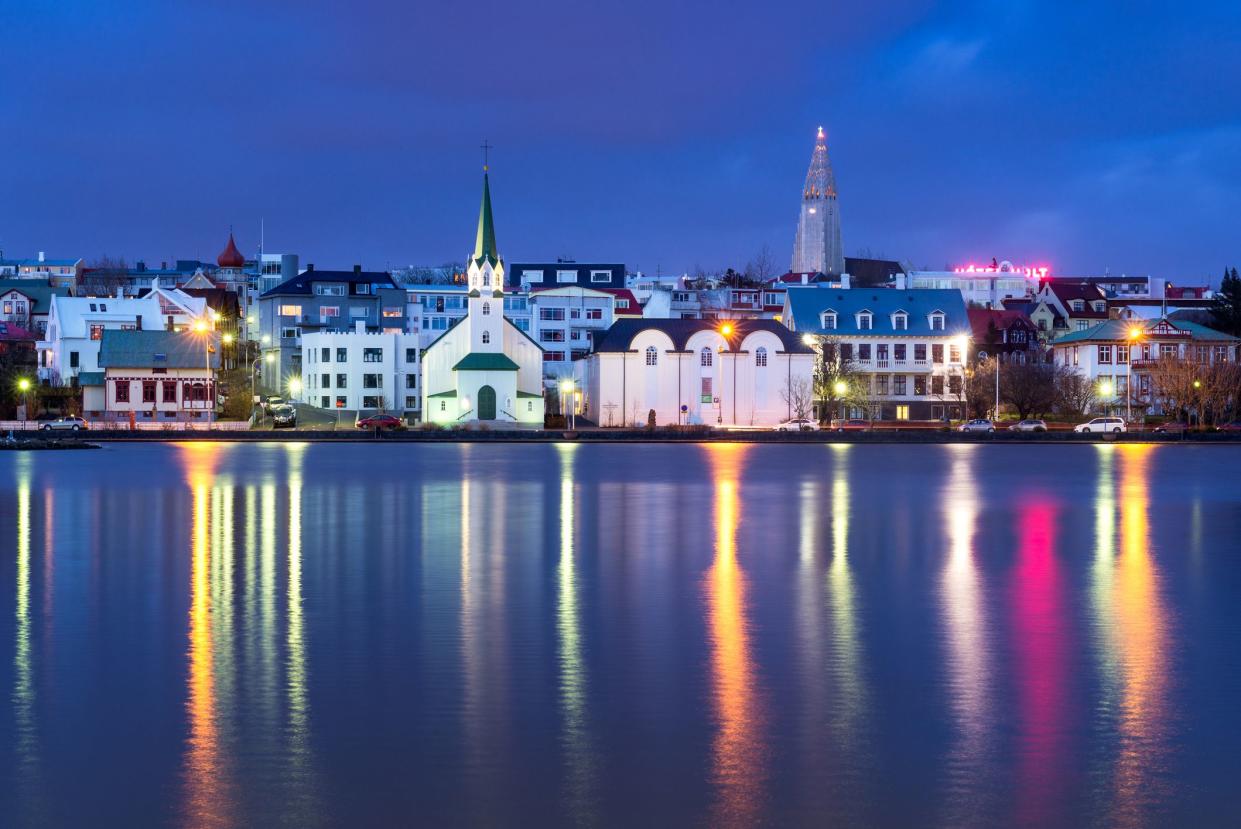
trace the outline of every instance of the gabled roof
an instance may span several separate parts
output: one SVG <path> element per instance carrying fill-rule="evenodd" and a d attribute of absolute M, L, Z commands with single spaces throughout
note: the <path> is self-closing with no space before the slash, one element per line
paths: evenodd
<path fill-rule="evenodd" d="M 1130 330 L 1137 326 L 1143 328 L 1145 337 L 1159 337 L 1155 331 L 1162 323 L 1166 323 L 1169 327 L 1187 333 L 1192 340 L 1213 341 L 1221 344 L 1241 342 L 1241 339 L 1202 325 L 1179 319 L 1154 319 L 1150 320 L 1110 320 L 1081 331 L 1074 331 L 1057 338 L 1052 342 L 1052 346 L 1079 344 L 1085 342 L 1128 342 Z"/>
<path fill-rule="evenodd" d="M 38 339 L 36 334 L 20 326 L 6 321 L 0 320 L 0 340 L 7 341 L 34 341 Z"/>
<path fill-rule="evenodd" d="M 628 306 L 624 308 L 614 305 L 614 317 L 630 316 L 637 317 L 641 317 L 643 313 L 642 306 L 630 289 L 626 288 L 608 288 L 597 290 L 613 295 L 615 299 L 619 300 L 623 299 L 628 300 Z"/>
<path fill-rule="evenodd" d="M 985 342 L 990 326 L 993 322 L 998 332 L 1015 326 L 1032 330 L 1036 328 L 1033 323 L 1025 313 L 1012 309 L 1001 310 L 969 308 L 967 314 L 975 342 Z"/>
<path fill-rule="evenodd" d="M 598 352 L 621 352 L 631 350 L 632 341 L 639 333 L 649 330 L 658 330 L 669 336 L 677 350 L 684 350 L 689 339 L 696 333 L 706 330 L 718 330 L 720 323 L 714 320 L 696 319 L 620 319 L 595 339 L 593 351 Z M 792 353 L 813 353 L 813 349 L 805 345 L 799 336 L 780 323 L 773 320 L 751 319 L 728 320 L 735 330 L 730 339 L 738 343 L 754 331 L 768 331 L 779 337 L 784 351 Z"/>
<path fill-rule="evenodd" d="M 25 295 L 33 303 L 32 312 L 43 314 L 48 312 L 52 296 L 68 297 L 70 292 L 64 287 L 54 287 L 35 279 L 9 279 L 0 281 L 0 294 L 7 293 L 11 290 L 16 290 Z"/>
<path fill-rule="evenodd" d="M 464 370 L 491 371 L 518 371 L 520 367 L 513 360 L 503 353 L 495 352 L 470 352 L 453 366 L 453 371 Z"/>
<path fill-rule="evenodd" d="M 969 322 L 961 292 L 953 289 L 913 289 L 902 291 L 886 289 L 838 289 L 822 287 L 793 287 L 788 288 L 788 301 L 793 327 L 797 332 L 836 335 L 952 336 L 967 333 Z M 897 330 L 892 326 L 891 315 L 900 309 L 909 314 L 907 329 Z M 856 313 L 869 310 L 873 315 L 872 329 L 858 329 Z M 836 329 L 828 330 L 822 328 L 822 314 L 829 309 L 837 314 Z M 929 316 L 937 310 L 945 315 L 944 330 L 931 330 Z"/>
<path fill-rule="evenodd" d="M 352 286 L 359 284 L 376 284 L 383 288 L 396 288 L 404 286 L 397 286 L 388 272 L 307 270 L 297 276 L 293 277 L 263 293 L 260 298 L 283 295 L 312 295 L 314 283 L 346 283 Z"/>
<path fill-rule="evenodd" d="M 212 334 L 212 344 L 208 350 L 202 335 L 189 332 L 173 332 L 162 330 L 140 330 L 136 331 L 108 329 L 103 332 L 100 345 L 99 366 L 106 368 L 154 368 L 205 369 L 209 359 L 211 368 L 219 368 L 219 354 L 218 335 Z"/>
<path fill-rule="evenodd" d="M 1091 303 L 1107 299 L 1106 295 L 1097 284 L 1081 282 L 1062 282 L 1048 281 L 1045 285 L 1064 306 L 1071 316 L 1075 317 L 1107 319 L 1108 313 L 1106 309 L 1100 311 L 1095 311 Z M 1082 311 L 1073 310 L 1069 303 L 1074 300 L 1081 300 L 1086 303 Z"/>

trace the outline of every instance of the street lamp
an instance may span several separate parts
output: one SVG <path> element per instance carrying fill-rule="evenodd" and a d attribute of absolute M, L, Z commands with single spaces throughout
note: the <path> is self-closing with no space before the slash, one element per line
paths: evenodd
<path fill-rule="evenodd" d="M 288 382 L 288 389 L 291 398 L 295 399 L 299 396 L 302 389 L 302 381 L 297 377 L 291 377 Z"/>
<path fill-rule="evenodd" d="M 568 395 L 569 401 L 570 429 L 575 428 L 575 412 L 574 381 L 571 379 L 565 379 L 560 385 L 560 389 L 562 393 L 562 411 L 563 409 L 563 400 L 565 395 Z"/>
<path fill-rule="evenodd" d="M 732 422 L 735 427 L 737 420 L 736 414 L 737 398 L 737 353 L 730 339 L 729 339 L 734 332 L 734 327 L 731 323 L 725 322 L 719 327 L 719 333 L 723 336 L 728 347 L 732 351 L 733 363 L 733 385 L 732 389 L 733 405 L 733 417 Z M 717 418 L 717 423 L 722 423 L 722 405 L 721 411 Z M 721 360 L 725 350 L 722 345 L 719 349 Z"/>
<path fill-rule="evenodd" d="M 1131 411 L 1132 391 L 1131 377 L 1132 379 L 1133 347 L 1140 339 L 1142 334 L 1142 330 L 1139 326 L 1134 326 L 1129 329 L 1127 333 L 1130 344 L 1126 345 L 1127 350 L 1126 373 L 1126 422 L 1130 422 L 1132 419 Z"/>
<path fill-rule="evenodd" d="M 203 339 L 206 376 L 204 383 L 204 391 L 205 403 L 212 403 L 207 407 L 208 423 L 212 421 L 214 413 L 214 405 L 212 391 L 213 378 L 210 363 L 210 347 L 211 343 L 210 326 L 202 316 L 192 322 L 192 331 L 196 334 L 202 335 Z"/>
<path fill-rule="evenodd" d="M 968 361 L 968 348 L 970 341 L 970 337 L 966 334 L 960 334 L 952 339 L 951 344 L 958 349 L 958 354 L 961 370 L 961 380 L 960 391 L 962 402 L 964 402 L 965 388 L 965 377 L 966 365 Z M 997 362 L 997 398 L 996 409 L 993 416 L 998 419 L 998 359 Z M 968 410 L 965 415 L 968 416 Z"/>
<path fill-rule="evenodd" d="M 1112 398 L 1114 390 L 1112 382 L 1107 381 L 1101 381 L 1099 385 L 1099 393 L 1102 398 Z"/>
<path fill-rule="evenodd" d="M 28 422 L 30 418 L 29 403 L 29 391 L 31 387 L 31 381 L 27 378 L 23 377 L 18 379 L 17 383 L 17 387 L 23 398 L 23 402 L 26 409 L 25 418 Z"/>

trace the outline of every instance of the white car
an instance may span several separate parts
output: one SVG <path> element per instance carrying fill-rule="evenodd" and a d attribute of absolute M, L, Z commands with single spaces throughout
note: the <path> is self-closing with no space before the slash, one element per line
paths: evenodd
<path fill-rule="evenodd" d="M 44 423 L 41 427 L 42 431 L 64 430 L 77 431 L 89 429 L 89 424 L 83 418 L 76 416 L 66 416 Z"/>
<path fill-rule="evenodd" d="M 1128 431 L 1125 422 L 1121 417 L 1097 417 L 1088 422 L 1075 426 L 1074 431 L 1078 433 L 1122 433 Z"/>
<path fill-rule="evenodd" d="M 993 423 L 985 419 L 972 419 L 958 427 L 960 432 L 994 432 L 995 428 Z"/>
<path fill-rule="evenodd" d="M 819 427 L 818 423 L 810 419 L 794 418 L 781 423 L 774 427 L 774 431 L 817 431 Z"/>

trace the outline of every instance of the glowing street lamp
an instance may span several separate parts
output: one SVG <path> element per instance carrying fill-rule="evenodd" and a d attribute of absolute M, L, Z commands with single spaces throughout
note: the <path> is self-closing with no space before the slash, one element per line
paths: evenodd
<path fill-rule="evenodd" d="M 814 336 L 808 333 L 803 335 L 802 340 L 805 345 L 809 347 L 815 346 L 816 342 Z"/>
<path fill-rule="evenodd" d="M 570 429 L 575 428 L 575 411 L 576 407 L 575 394 L 575 385 L 573 379 L 566 379 L 561 382 L 560 387 L 562 394 L 562 411 L 564 397 L 568 395 L 569 405 Z"/>
<path fill-rule="evenodd" d="M 1131 380 L 1132 376 L 1133 348 L 1141 338 L 1143 332 L 1141 327 L 1137 326 L 1131 326 L 1127 332 L 1127 337 L 1131 344 L 1126 346 L 1127 350 L 1126 371 L 1126 421 L 1132 421 L 1131 405 L 1132 397 L 1132 384 Z"/>
<path fill-rule="evenodd" d="M 302 381 L 297 377 L 291 377 L 288 382 L 288 387 L 289 393 L 292 398 L 297 398 L 302 390 Z"/>
<path fill-rule="evenodd" d="M 29 378 L 24 377 L 17 379 L 17 388 L 23 398 L 23 402 L 26 409 L 25 417 L 26 421 L 30 419 L 29 402 L 28 396 L 32 385 Z"/>
<path fill-rule="evenodd" d="M 733 384 L 732 388 L 733 406 L 733 423 L 735 426 L 737 419 L 736 415 L 737 395 L 737 360 L 738 354 L 734 347 L 732 354 L 733 360 Z M 728 341 L 735 329 L 732 323 L 724 322 L 719 327 L 719 333 L 724 337 L 730 348 L 732 348 L 732 343 Z M 721 411 L 717 418 L 717 423 L 722 423 L 722 405 Z M 725 350 L 722 345 L 719 349 L 721 360 Z"/>
<path fill-rule="evenodd" d="M 226 333 L 222 336 L 222 340 L 223 344 L 227 345 L 231 345 L 234 341 L 234 335 Z"/>

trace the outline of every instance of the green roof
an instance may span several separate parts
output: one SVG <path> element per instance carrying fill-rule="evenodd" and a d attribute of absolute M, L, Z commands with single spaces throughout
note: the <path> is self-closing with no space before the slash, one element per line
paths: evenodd
<path fill-rule="evenodd" d="M 1109 320 L 1084 330 L 1074 331 L 1057 338 L 1052 342 L 1052 346 L 1094 341 L 1113 342 L 1123 342 L 1129 339 L 1129 331 L 1136 326 L 1148 331 L 1153 329 L 1162 322 L 1189 335 L 1193 340 L 1207 340 L 1225 342 L 1232 342 L 1239 339 L 1225 333 L 1194 323 L 1177 319 L 1156 320 Z"/>
<path fill-rule="evenodd" d="M 206 369 L 209 358 L 212 370 L 219 368 L 219 358 L 218 335 L 211 334 L 211 349 L 207 351 L 203 335 L 187 332 L 173 332 L 162 330 L 129 330 L 105 329 L 102 336 L 98 361 L 100 366 L 106 368 L 155 368 Z"/>
<path fill-rule="evenodd" d="M 503 353 L 477 352 L 471 352 L 454 365 L 453 370 L 502 371 L 517 371 L 520 366 Z"/>
<path fill-rule="evenodd" d="M 428 398 L 455 398 L 457 394 L 456 390 L 450 390 L 448 391 L 442 392 L 428 395 Z"/>
<path fill-rule="evenodd" d="M 0 281 L 0 294 L 6 293 L 10 290 L 17 290 L 24 294 L 33 302 L 32 313 L 47 314 L 50 307 L 51 296 L 69 296 L 68 288 L 61 287 L 55 287 L 36 279 L 7 279 Z"/>
<path fill-rule="evenodd" d="M 476 243 L 472 258 L 476 264 L 480 266 L 485 262 L 490 262 L 494 268 L 500 261 L 495 238 L 488 175 L 484 172 L 484 187 L 476 237 Z"/>
<path fill-rule="evenodd" d="M 520 399 L 531 398 L 538 399 L 542 399 L 542 394 L 518 391 L 516 396 Z"/>
<path fill-rule="evenodd" d="M 105 379 L 105 372 L 80 372 L 77 376 L 79 385 L 82 386 L 99 386 L 104 385 Z"/>

